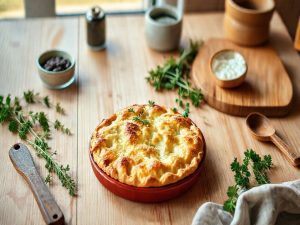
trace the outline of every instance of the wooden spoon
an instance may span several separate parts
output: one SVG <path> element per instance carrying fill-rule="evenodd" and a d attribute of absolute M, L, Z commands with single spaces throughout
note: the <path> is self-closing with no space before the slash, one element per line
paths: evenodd
<path fill-rule="evenodd" d="M 9 151 L 9 156 L 13 164 L 16 169 L 25 179 L 30 186 L 31 189 L 37 202 L 44 219 L 47 225 L 60 225 L 64 224 L 64 216 L 61 210 L 55 201 L 48 188 L 45 184 L 37 171 L 35 166 L 31 155 L 27 147 L 23 144 L 18 143 L 13 146 Z"/>
<path fill-rule="evenodd" d="M 294 166 L 296 166 L 300 165 L 300 154 L 294 150 L 289 146 L 278 136 L 277 136 L 274 128 L 270 123 L 270 122 L 264 115 L 254 112 L 256 113 L 251 113 L 247 116 L 246 121 L 247 126 L 255 138 L 261 141 L 269 141 L 273 142 L 290 161 Z"/>

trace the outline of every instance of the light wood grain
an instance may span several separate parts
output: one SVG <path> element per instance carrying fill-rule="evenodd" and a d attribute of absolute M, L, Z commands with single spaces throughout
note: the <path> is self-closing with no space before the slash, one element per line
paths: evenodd
<path fill-rule="evenodd" d="M 93 130 L 100 121 L 120 109 L 133 103 L 143 103 L 151 99 L 160 104 L 170 107 L 175 106 L 174 100 L 177 94 L 173 92 L 156 93 L 144 80 L 148 70 L 158 64 L 162 63 L 169 54 L 160 54 L 149 49 L 145 43 L 143 17 L 110 17 L 107 22 L 108 32 L 108 42 L 106 51 L 96 53 L 89 50 L 86 45 L 84 20 L 80 24 L 80 32 L 79 99 L 79 118 L 86 118 L 79 121 L 79 153 L 78 173 L 80 188 L 82 194 L 78 200 L 78 224 L 93 224 L 95 220 L 102 224 L 190 224 L 193 216 L 200 204 L 207 201 L 214 201 L 222 203 L 225 198 L 227 186 L 233 182 L 232 174 L 229 166 L 235 155 L 240 159 L 245 148 L 253 148 L 261 154 L 271 154 L 278 169 L 274 170 L 271 176 L 272 182 L 295 179 L 300 175 L 299 171 L 291 166 L 273 146 L 257 142 L 250 135 L 244 123 L 244 119 L 228 116 L 218 112 L 206 105 L 198 109 L 192 109 L 191 117 L 203 131 L 208 144 L 208 153 L 202 174 L 197 184 L 179 198 L 159 204 L 143 204 L 131 202 L 120 198 L 107 191 L 98 181 L 94 175 L 88 162 L 88 141 Z M 184 35 L 182 45 L 187 44 L 189 38 L 198 39 L 222 35 L 222 14 L 192 14 L 185 17 L 184 24 Z M 278 130 L 291 134 L 283 121 Z M 277 15 L 272 23 L 281 23 Z M 292 51 L 288 56 L 298 60 Z M 294 145 L 300 145 L 300 142 L 294 139 Z M 294 126 L 294 123 L 286 123 L 290 126 Z M 294 71 L 300 70 L 299 65 Z M 299 129 L 294 127 L 294 132 Z M 276 126 L 281 122 L 275 122 Z M 285 36 L 285 31 L 281 31 Z"/>
<path fill-rule="evenodd" d="M 77 58 L 78 30 L 78 18 L 66 19 L 45 19 L 39 20 L 33 19 L 22 21 L 18 20 L 14 21 L 0 21 L 0 95 L 7 95 L 9 92 L 13 96 L 20 96 L 25 91 L 29 89 L 34 90 L 42 95 L 48 95 L 54 104 L 59 101 L 66 111 L 67 116 L 62 116 L 54 111 L 55 109 L 49 110 L 45 107 L 38 104 L 32 106 L 28 108 L 36 111 L 42 110 L 48 113 L 49 118 L 53 121 L 57 118 L 61 120 L 73 133 L 71 137 L 54 132 L 53 138 L 50 142 L 53 151 L 57 151 L 56 159 L 61 163 L 70 165 L 72 175 L 76 180 L 77 164 L 77 85 L 75 84 L 68 89 L 60 91 L 54 91 L 46 89 L 41 82 L 36 68 L 35 61 L 40 54 L 47 50 L 55 48 L 68 51 L 71 55 Z M 34 197 L 25 181 L 15 170 L 9 159 L 8 151 L 13 144 L 20 141 L 18 137 L 8 132 L 7 125 L 0 127 L 0 144 L 1 148 L 0 179 L 0 224 L 26 224 L 39 225 L 44 224 L 43 218 L 35 201 Z M 50 190 L 64 214 L 66 222 L 69 224 L 76 224 L 76 198 L 69 197 L 68 192 L 61 185 L 58 179 L 55 176 L 54 185 L 50 186 Z M 45 161 L 37 157 L 33 149 L 30 148 L 33 158 L 38 170 L 42 177 L 46 177 Z"/>
<path fill-rule="evenodd" d="M 225 39 L 210 39 L 204 44 L 195 60 L 192 69 L 192 77 L 198 87 L 202 88 L 207 103 L 213 107 L 221 111 L 232 115 L 243 116 L 255 111 L 263 113 L 268 116 L 283 116 L 287 114 L 291 106 L 293 91 L 292 85 L 289 77 L 279 57 L 271 45 L 253 48 L 240 47 Z M 219 87 L 214 76 L 211 72 L 210 65 L 210 60 L 215 53 L 224 49 L 231 49 L 240 52 L 244 57 L 248 68 L 245 81 L 237 88 L 228 89 Z"/>
<path fill-rule="evenodd" d="M 60 101 L 69 114 L 61 119 L 76 133 L 71 138 L 59 135 L 54 137 L 52 146 L 58 150 L 58 159 L 62 162 L 68 162 L 75 177 L 78 172 L 79 197 L 70 199 L 66 191 L 57 183 L 52 187 L 51 191 L 65 215 L 69 224 L 87 225 L 102 224 L 132 225 L 139 224 L 190 224 L 193 216 L 199 206 L 206 201 L 224 202 L 227 186 L 233 184 L 233 179 L 230 164 L 235 156 L 240 160 L 245 148 L 252 148 L 261 154 L 271 154 L 276 166 L 270 175 L 271 181 L 275 183 L 299 178 L 300 170 L 290 165 L 273 145 L 260 142 L 252 138 L 246 127 L 244 118 L 229 116 L 217 111 L 206 104 L 197 109 L 192 106 L 190 116 L 203 132 L 207 145 L 207 155 L 202 174 L 197 183 L 187 193 L 176 199 L 158 204 L 143 204 L 131 202 L 120 198 L 107 191 L 98 181 L 94 175 L 88 159 L 88 146 L 91 133 L 100 121 L 122 107 L 136 103 L 144 103 L 150 99 L 169 107 L 175 106 L 174 99 L 178 95 L 174 92 L 157 93 L 145 81 L 146 72 L 173 54 L 163 54 L 152 51 L 147 47 L 144 37 L 144 21 L 142 16 L 115 16 L 107 18 L 107 50 L 100 52 L 90 51 L 86 44 L 84 19 L 81 17 L 79 25 L 77 19 L 54 19 L 1 22 L 0 50 L 0 94 L 19 94 L 25 89 L 32 88 L 44 94 L 50 94 L 54 101 Z M 2 224 L 43 224 L 41 216 L 31 194 L 22 178 L 14 170 L 8 156 L 8 149 L 18 139 L 5 131 L 7 130 L 0 126 L 0 137 L 2 161 L 0 167 L 0 216 Z M 295 90 L 295 104 L 287 118 L 271 120 L 279 134 L 293 148 L 300 148 L 300 110 L 299 106 L 300 88 L 300 61 L 286 30 L 277 14 L 274 15 L 271 28 L 271 42 L 280 56 L 289 74 Z M 52 47 L 63 47 L 77 58 L 78 74 L 78 93 L 76 85 L 63 91 L 49 91 L 43 87 L 38 79 L 33 60 L 41 51 Z M 184 21 L 182 45 L 187 44 L 189 38 L 195 39 L 217 37 L 222 37 L 223 14 L 219 13 L 187 14 Z M 33 158 L 40 167 L 40 171 L 45 174 L 42 160 Z M 13 64 L 15 61 L 22 62 L 22 66 Z M 50 113 L 49 117 L 54 117 L 56 113 Z"/>

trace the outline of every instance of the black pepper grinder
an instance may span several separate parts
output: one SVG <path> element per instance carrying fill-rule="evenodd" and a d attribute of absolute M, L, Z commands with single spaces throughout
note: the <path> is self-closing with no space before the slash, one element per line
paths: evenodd
<path fill-rule="evenodd" d="M 96 6 L 90 9 L 86 14 L 87 34 L 87 42 L 90 47 L 94 50 L 101 50 L 101 49 L 105 48 L 105 29 L 106 31 L 105 18 L 106 16 L 104 11 L 100 8 L 100 7 Z"/>

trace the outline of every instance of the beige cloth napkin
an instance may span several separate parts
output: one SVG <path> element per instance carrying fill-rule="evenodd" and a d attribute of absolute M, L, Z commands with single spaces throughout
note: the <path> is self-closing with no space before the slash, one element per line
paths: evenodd
<path fill-rule="evenodd" d="M 300 225 L 300 180 L 290 182 L 286 182 L 281 184 L 268 184 L 255 187 L 241 194 L 238 199 L 234 216 L 223 210 L 221 205 L 209 202 L 202 205 L 196 213 L 193 219 L 192 225 L 274 225 Z"/>

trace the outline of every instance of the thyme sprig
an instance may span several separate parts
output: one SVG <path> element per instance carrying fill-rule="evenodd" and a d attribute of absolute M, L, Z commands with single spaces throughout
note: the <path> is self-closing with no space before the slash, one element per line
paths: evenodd
<path fill-rule="evenodd" d="M 76 187 L 75 182 L 69 174 L 69 165 L 64 166 L 55 161 L 54 156 L 57 152 L 50 152 L 50 147 L 47 141 L 50 137 L 51 127 L 51 123 L 52 123 L 44 112 L 33 112 L 25 113 L 20 103 L 20 99 L 16 96 L 13 101 L 11 97 L 12 96 L 8 95 L 6 97 L 0 96 L 0 124 L 8 123 L 8 127 L 9 131 L 13 132 L 18 134 L 20 138 L 33 147 L 36 151 L 38 157 L 44 158 L 46 162 L 45 166 L 48 170 L 48 174 L 45 179 L 46 183 L 50 183 L 52 179 L 52 174 L 55 173 L 58 177 L 62 184 L 69 192 L 69 194 L 73 196 L 76 195 Z M 29 104 L 36 103 L 40 101 L 38 93 L 34 93 L 33 91 L 26 91 L 23 95 L 25 102 Z M 68 127 L 67 129 L 59 122 L 60 126 L 60 130 L 67 134 Z M 45 101 L 50 104 L 49 97 L 44 97 Z"/>
<path fill-rule="evenodd" d="M 128 111 L 129 112 L 135 113 L 133 112 L 135 112 L 133 108 L 129 108 Z"/>
<path fill-rule="evenodd" d="M 251 188 L 250 185 L 250 180 L 251 174 L 249 170 L 249 164 L 251 165 L 254 176 L 257 183 L 259 185 L 270 183 L 270 181 L 267 175 L 268 170 L 272 167 L 272 159 L 270 155 L 266 155 L 262 157 L 258 155 L 255 151 L 251 149 L 247 149 L 244 153 L 244 158 L 242 164 L 239 163 L 236 157 L 231 164 L 231 169 L 234 173 L 234 177 L 235 183 L 234 185 L 228 187 L 227 193 L 228 199 L 224 202 L 223 209 L 233 214 L 235 210 L 236 205 L 239 194 Z"/>
<path fill-rule="evenodd" d="M 187 101 L 184 112 L 182 113 L 183 117 L 187 118 L 188 117 L 190 112 L 190 108 L 188 107 L 190 107 L 188 102 Z"/>
<path fill-rule="evenodd" d="M 62 132 L 63 133 L 68 134 L 66 135 L 71 135 L 71 133 L 70 129 L 65 127 L 59 120 L 55 120 L 54 124 L 54 128 L 57 130 Z"/>
<path fill-rule="evenodd" d="M 144 125 L 149 125 L 150 123 L 148 120 L 144 119 L 143 120 L 140 116 L 136 116 L 134 117 L 133 117 L 132 121 L 133 119 L 133 121 L 142 123 Z"/>
<path fill-rule="evenodd" d="M 35 90 L 28 90 L 23 93 L 23 97 L 26 103 L 30 104 L 39 103 L 44 104 L 47 108 L 51 108 L 51 107 L 55 106 L 56 112 L 60 113 L 61 114 L 65 114 L 65 110 L 60 106 L 60 103 L 52 104 L 48 96 L 41 97 L 39 93 L 34 91 Z"/>
<path fill-rule="evenodd" d="M 148 105 L 152 107 L 155 105 L 155 102 L 151 100 L 148 100 Z"/>
<path fill-rule="evenodd" d="M 166 90 L 173 90 L 177 89 L 179 97 L 176 99 L 176 103 L 183 108 L 184 104 L 182 99 L 190 99 L 193 105 L 197 107 L 199 106 L 203 99 L 203 95 L 200 89 L 192 87 L 189 81 L 189 75 L 192 63 L 197 55 L 199 48 L 201 44 L 197 42 L 190 41 L 190 44 L 188 48 L 180 52 L 180 57 L 176 60 L 172 57 L 165 62 L 162 66 L 158 65 L 156 69 L 152 69 L 149 73 L 149 75 L 146 79 L 157 91 Z"/>

